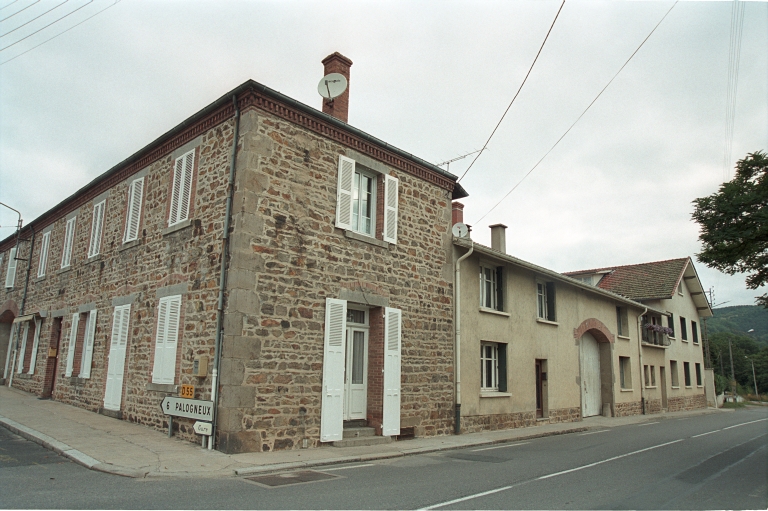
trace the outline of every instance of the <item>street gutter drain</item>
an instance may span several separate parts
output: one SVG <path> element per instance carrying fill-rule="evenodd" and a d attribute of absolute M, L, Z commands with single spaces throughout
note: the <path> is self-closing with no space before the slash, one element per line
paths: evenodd
<path fill-rule="evenodd" d="M 309 470 L 286 473 L 266 475 L 262 476 L 246 477 L 245 479 L 265 486 L 272 487 L 284 486 L 298 484 L 313 482 L 339 478 L 340 476 Z"/>

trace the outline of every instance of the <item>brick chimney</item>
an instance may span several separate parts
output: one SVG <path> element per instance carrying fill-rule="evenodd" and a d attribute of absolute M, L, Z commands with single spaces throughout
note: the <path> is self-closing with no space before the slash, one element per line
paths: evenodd
<path fill-rule="evenodd" d="M 507 226 L 502 224 L 496 224 L 489 226 L 491 229 L 491 248 L 496 251 L 506 254 L 506 246 L 505 233 Z"/>
<path fill-rule="evenodd" d="M 459 202 L 452 202 L 452 226 L 458 223 L 463 223 L 463 213 L 464 205 Z"/>
<path fill-rule="evenodd" d="M 329 114 L 346 123 L 348 122 L 349 91 L 350 75 L 350 68 L 353 63 L 351 60 L 337 52 L 326 57 L 322 62 L 324 66 L 324 76 L 333 73 L 338 73 L 342 75 L 346 78 L 348 85 L 346 90 L 339 96 L 331 100 L 323 98 L 323 105 L 322 112 Z"/>

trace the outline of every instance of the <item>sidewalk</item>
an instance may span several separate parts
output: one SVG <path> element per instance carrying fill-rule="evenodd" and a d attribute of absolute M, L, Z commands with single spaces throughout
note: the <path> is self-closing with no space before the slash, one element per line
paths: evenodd
<path fill-rule="evenodd" d="M 631 424 L 712 413 L 721 413 L 727 410 L 712 409 L 615 418 L 591 417 L 581 422 L 550 424 L 535 427 L 449 436 L 421 438 L 374 446 L 339 448 L 332 447 L 264 453 L 226 454 L 167 436 L 162 432 L 143 426 L 111 418 L 72 406 L 49 400 L 40 400 L 31 394 L 0 386 L 0 425 L 19 435 L 44 446 L 90 469 L 130 477 L 226 477 L 342 463 L 376 460 L 474 446 L 615 427 Z"/>

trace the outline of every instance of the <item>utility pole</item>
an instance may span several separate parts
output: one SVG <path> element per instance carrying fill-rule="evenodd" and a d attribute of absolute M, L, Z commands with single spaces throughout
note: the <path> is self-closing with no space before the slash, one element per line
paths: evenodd
<path fill-rule="evenodd" d="M 729 339 L 729 348 L 731 368 L 731 381 L 732 397 L 735 403 L 736 388 L 736 384 L 732 352 L 732 344 L 730 336 Z"/>

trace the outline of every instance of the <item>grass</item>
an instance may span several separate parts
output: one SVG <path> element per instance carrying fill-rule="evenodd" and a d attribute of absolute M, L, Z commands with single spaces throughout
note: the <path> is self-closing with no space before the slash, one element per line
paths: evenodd
<path fill-rule="evenodd" d="M 747 402 L 725 402 L 722 407 L 723 408 L 732 408 L 734 409 L 743 408 L 747 406 Z"/>

